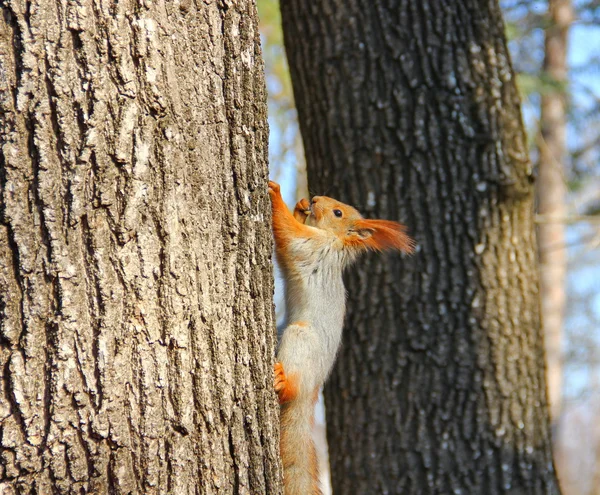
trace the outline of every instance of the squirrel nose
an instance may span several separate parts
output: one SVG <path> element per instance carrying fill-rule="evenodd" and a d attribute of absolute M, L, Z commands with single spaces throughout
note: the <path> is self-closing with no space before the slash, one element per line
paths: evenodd
<path fill-rule="evenodd" d="M 320 198 L 319 196 L 314 196 L 312 199 L 312 204 L 316 204 L 317 202 Z"/>

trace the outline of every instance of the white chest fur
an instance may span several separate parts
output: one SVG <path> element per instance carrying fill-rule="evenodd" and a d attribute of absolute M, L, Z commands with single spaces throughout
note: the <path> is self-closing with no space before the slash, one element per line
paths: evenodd
<path fill-rule="evenodd" d="M 286 320 L 278 351 L 278 359 L 282 362 L 287 373 L 292 373 L 297 370 L 302 376 L 303 388 L 310 392 L 317 386 L 322 385 L 330 371 L 340 344 L 344 319 L 346 294 L 342 278 L 343 268 L 347 261 L 343 252 L 337 249 L 331 244 L 326 244 L 302 257 L 300 252 L 292 273 L 288 272 L 286 278 Z"/>

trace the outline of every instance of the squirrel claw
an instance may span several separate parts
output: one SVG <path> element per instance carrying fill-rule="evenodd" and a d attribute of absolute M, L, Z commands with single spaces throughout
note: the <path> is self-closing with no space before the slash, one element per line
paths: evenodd
<path fill-rule="evenodd" d="M 279 403 L 282 404 L 294 399 L 297 393 L 297 388 L 294 380 L 286 376 L 282 363 L 279 362 L 274 364 L 274 371 L 275 375 L 274 382 L 274 388 L 278 395 Z"/>
<path fill-rule="evenodd" d="M 274 366 L 275 377 L 274 380 L 274 387 L 276 392 L 280 392 L 281 390 L 285 388 L 285 383 L 287 380 L 283 367 L 282 363 L 275 363 Z"/>
<path fill-rule="evenodd" d="M 309 201 L 305 198 L 302 198 L 302 199 L 298 201 L 295 207 L 297 209 L 304 212 L 310 210 L 310 205 Z"/>
<path fill-rule="evenodd" d="M 299 223 L 304 223 L 308 215 L 311 213 L 310 208 L 310 203 L 306 198 L 302 198 L 301 200 L 296 203 L 294 210 L 294 216 Z"/>
<path fill-rule="evenodd" d="M 268 190 L 270 194 L 280 194 L 280 185 L 273 181 L 269 181 L 268 184 Z"/>

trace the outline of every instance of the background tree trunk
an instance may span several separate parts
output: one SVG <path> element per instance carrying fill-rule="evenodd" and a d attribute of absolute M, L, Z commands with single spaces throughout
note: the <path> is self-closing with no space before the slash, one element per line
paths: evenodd
<path fill-rule="evenodd" d="M 345 341 L 332 377 L 325 391 L 332 480 L 334 493 L 553 494 L 559 491 L 553 466 L 545 382 L 533 216 L 533 182 L 515 85 L 504 36 L 504 27 L 497 2 L 419 0 L 341 1 L 283 0 L 282 11 L 285 40 L 306 153 L 311 192 L 332 195 L 357 206 L 367 216 L 404 220 L 420 244 L 418 254 L 404 261 L 397 256 L 368 258 L 349 278 L 349 300 Z"/>
<path fill-rule="evenodd" d="M 181 2 L 16 0 L 3 2 L 0 26 L 0 106 L 1 110 L 0 227 L 0 493 L 182 494 L 187 493 L 281 493 L 278 451 L 278 413 L 272 386 L 272 367 L 275 338 L 272 304 L 270 209 L 267 193 L 267 129 L 264 78 L 254 2 Z"/>
<path fill-rule="evenodd" d="M 570 0 L 548 0 L 548 25 L 545 31 L 545 43 L 544 74 L 557 87 L 542 93 L 541 98 L 538 181 L 536 190 L 538 206 L 541 222 L 538 227 L 538 235 L 540 266 L 540 287 L 548 369 L 548 391 L 553 421 L 559 419 L 562 398 L 563 324 L 566 299 L 565 282 L 567 257 L 564 219 L 567 213 L 566 200 L 566 192 L 567 188 L 564 165 L 566 153 L 566 103 L 565 86 L 567 82 L 567 42 L 568 32 L 574 16 Z"/>

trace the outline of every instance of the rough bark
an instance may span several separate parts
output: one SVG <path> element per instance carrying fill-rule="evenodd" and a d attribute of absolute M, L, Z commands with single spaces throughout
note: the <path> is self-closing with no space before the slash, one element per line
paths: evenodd
<path fill-rule="evenodd" d="M 528 158 L 518 96 L 506 46 L 502 17 L 496 1 L 367 0 L 316 2 L 309 0 L 283 0 L 282 7 L 285 40 L 305 148 L 311 193 L 330 195 L 357 206 L 365 215 L 405 221 L 420 245 L 417 254 L 407 259 L 374 256 L 361 263 L 348 279 L 349 299 L 344 344 L 325 392 L 332 481 L 334 493 L 471 494 L 553 494 L 559 491 L 553 466 L 545 381 L 543 338 L 540 327 L 538 281 L 534 231 L 532 166 Z"/>
<path fill-rule="evenodd" d="M 268 134 L 263 70 L 254 1 L 195 2 L 15 0 L 3 2 L 0 24 L 0 352 L 0 493 L 182 494 L 187 493 L 279 493 L 278 412 L 272 388 L 273 332 L 270 207 L 266 191 Z"/>
<path fill-rule="evenodd" d="M 564 163 L 566 154 L 566 101 L 565 88 L 567 81 L 567 44 L 568 32 L 574 16 L 571 0 L 548 0 L 548 26 L 545 31 L 545 54 L 543 71 L 554 87 L 542 93 L 541 100 L 538 183 L 536 191 L 537 195 L 538 211 L 542 220 L 538 227 L 538 234 L 540 269 L 540 287 L 548 369 L 548 390 L 552 416 L 555 421 L 560 415 L 562 394 L 563 326 L 566 298 L 565 285 L 567 254 L 565 247 L 565 226 L 563 222 L 567 212 L 566 201 L 566 184 Z"/>

